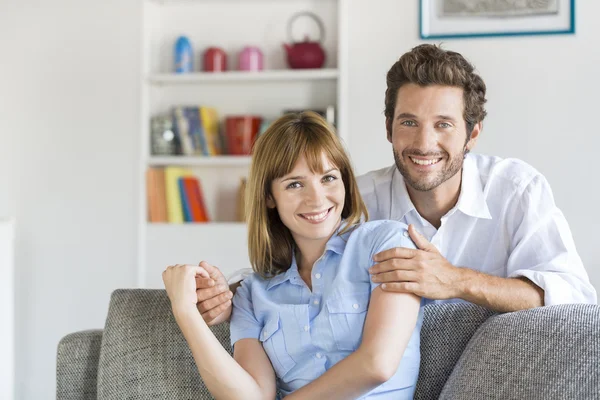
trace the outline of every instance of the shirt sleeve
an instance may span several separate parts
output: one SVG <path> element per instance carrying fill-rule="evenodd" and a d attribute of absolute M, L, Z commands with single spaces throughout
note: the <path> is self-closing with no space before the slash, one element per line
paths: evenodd
<path fill-rule="evenodd" d="M 415 245 L 408 235 L 408 226 L 401 222 L 389 220 L 385 221 L 377 221 L 382 223 L 377 225 L 371 235 L 372 239 L 372 249 L 370 255 L 370 260 L 369 267 L 375 264 L 372 259 L 374 255 L 385 250 L 400 247 L 416 249 Z M 377 283 L 370 280 L 371 288 L 371 292 L 382 283 Z"/>
<path fill-rule="evenodd" d="M 570 229 L 564 215 L 556 206 L 549 184 L 543 176 L 538 175 L 528 184 L 520 198 L 513 205 L 516 224 L 513 228 L 513 247 L 509 257 L 507 267 L 508 277 L 525 277 L 544 290 L 544 305 L 550 305 L 574 303 L 585 303 L 596 304 L 597 300 L 596 292 L 589 279 L 582 262 L 576 250 Z"/>
<path fill-rule="evenodd" d="M 241 286 L 237 289 L 233 299 L 233 306 L 232 315 L 230 321 L 230 336 L 232 347 L 239 339 L 251 338 L 258 339 L 262 327 L 256 318 L 252 301 L 252 277 L 242 281 Z"/>

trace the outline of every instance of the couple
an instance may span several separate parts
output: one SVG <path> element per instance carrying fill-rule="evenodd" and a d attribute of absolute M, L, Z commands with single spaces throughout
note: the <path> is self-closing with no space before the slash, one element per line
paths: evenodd
<path fill-rule="evenodd" d="M 566 220 L 554 204 L 548 183 L 542 175 L 521 161 L 468 154 L 478 139 L 485 114 L 485 84 L 462 55 L 431 45 L 421 45 L 404 54 L 388 73 L 385 106 L 387 138 L 392 143 L 395 165 L 355 179 L 347 156 L 335 134 L 322 119 L 311 113 L 283 116 L 256 141 L 247 192 L 249 256 L 255 273 L 246 277 L 233 298 L 220 271 L 203 261 L 199 266 L 168 266 L 162 276 L 176 319 L 190 347 L 203 380 L 215 398 L 275 398 L 277 388 L 291 398 L 413 398 L 419 367 L 419 335 L 424 301 L 464 300 L 502 312 L 562 303 L 596 302 L 596 295 L 576 251 Z M 230 318 L 234 358 L 229 356 L 207 326 Z"/>

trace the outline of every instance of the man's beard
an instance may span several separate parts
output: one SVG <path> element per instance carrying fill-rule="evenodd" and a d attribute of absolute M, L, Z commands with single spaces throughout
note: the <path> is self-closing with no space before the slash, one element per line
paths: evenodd
<path fill-rule="evenodd" d="M 404 160 L 408 159 L 408 162 L 413 162 L 409 159 L 408 154 L 418 156 L 430 156 L 430 155 L 416 151 L 403 151 L 403 158 L 401 158 L 394 148 L 393 150 L 396 167 L 402 175 L 406 184 L 415 190 L 424 192 L 433 190 L 452 177 L 461 171 L 464 161 L 464 159 L 468 151 L 465 146 L 461 155 L 449 159 L 449 160 L 441 171 L 437 172 L 433 180 L 414 180 L 411 176 Z M 449 153 L 445 153 L 440 156 L 436 154 L 436 158 L 442 158 Z"/>

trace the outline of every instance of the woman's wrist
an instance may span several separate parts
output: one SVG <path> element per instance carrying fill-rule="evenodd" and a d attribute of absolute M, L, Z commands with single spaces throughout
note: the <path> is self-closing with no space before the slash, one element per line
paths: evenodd
<path fill-rule="evenodd" d="M 174 304 L 172 307 L 172 311 L 176 319 L 186 318 L 194 315 L 198 315 L 200 313 L 195 305 L 185 304 Z"/>

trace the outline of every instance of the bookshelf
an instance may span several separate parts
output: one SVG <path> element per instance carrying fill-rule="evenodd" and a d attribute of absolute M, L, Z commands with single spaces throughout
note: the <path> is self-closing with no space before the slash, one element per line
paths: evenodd
<path fill-rule="evenodd" d="M 248 267 L 247 257 L 246 226 L 236 220 L 239 182 L 247 175 L 251 160 L 250 156 L 184 156 L 180 155 L 158 156 L 150 154 L 150 121 L 153 116 L 166 113 L 176 105 L 210 106 L 217 110 L 220 120 L 229 115 L 260 115 L 269 120 L 277 118 L 286 109 L 325 109 L 329 106 L 335 106 L 338 135 L 345 140 L 347 78 L 345 71 L 347 52 L 344 40 L 346 36 L 348 0 L 143 0 L 142 60 L 140 79 L 140 148 L 138 250 L 137 286 L 148 288 L 163 288 L 161 273 L 167 265 L 178 263 L 197 263 L 203 259 L 218 266 L 227 275 L 240 268 Z M 148 222 L 148 207 L 145 176 L 147 168 L 176 166 L 188 169 L 200 180 L 211 222 L 174 224 Z M 287 67 L 283 43 L 289 43 L 287 28 L 288 20 L 298 11 L 309 11 L 319 16 L 325 27 L 325 36 L 321 43 L 327 54 L 326 63 L 322 69 L 294 70 Z M 186 35 L 192 43 L 194 55 L 194 72 L 186 74 L 172 74 L 174 42 L 179 35 Z M 237 71 L 237 54 L 246 45 L 259 46 L 264 54 L 264 70 L 255 72 Z M 201 71 L 202 51 L 211 46 L 222 47 L 227 53 L 228 71 L 215 73 Z M 312 38 L 316 37 L 317 28 L 311 20 L 300 18 L 294 24 L 292 34 L 298 41 L 306 33 Z"/>

